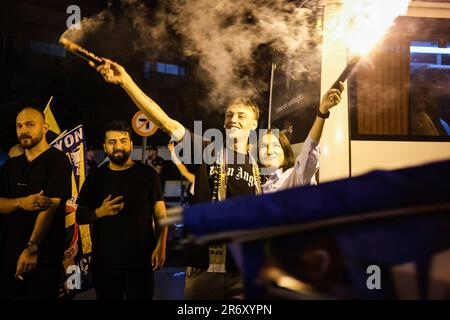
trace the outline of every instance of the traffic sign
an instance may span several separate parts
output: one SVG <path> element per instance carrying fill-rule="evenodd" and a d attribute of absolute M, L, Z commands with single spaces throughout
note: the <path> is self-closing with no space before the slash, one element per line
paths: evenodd
<path fill-rule="evenodd" d="M 132 126 L 134 130 L 137 134 L 141 136 L 146 137 L 153 135 L 157 130 L 158 128 L 142 111 L 139 111 L 133 116 L 132 121 Z"/>

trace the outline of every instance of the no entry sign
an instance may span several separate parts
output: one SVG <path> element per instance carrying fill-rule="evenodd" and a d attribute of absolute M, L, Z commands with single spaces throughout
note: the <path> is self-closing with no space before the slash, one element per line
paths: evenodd
<path fill-rule="evenodd" d="M 153 135 L 157 130 L 159 128 L 141 111 L 139 111 L 133 116 L 132 121 L 132 126 L 134 130 L 137 134 L 141 136 L 146 137 Z"/>

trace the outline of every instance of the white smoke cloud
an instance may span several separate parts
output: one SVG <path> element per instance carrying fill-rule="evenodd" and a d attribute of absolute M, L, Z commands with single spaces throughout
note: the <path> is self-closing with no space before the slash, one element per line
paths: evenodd
<path fill-rule="evenodd" d="M 255 52 L 263 45 L 269 45 L 272 49 L 289 57 L 285 72 L 292 79 L 302 79 L 317 80 L 320 76 L 317 62 L 321 52 L 321 0 L 300 1 L 278 0 L 170 0 L 160 1 L 154 12 L 149 12 L 149 7 L 141 0 L 121 0 L 121 8 L 137 33 L 138 37 L 133 43 L 126 43 L 132 39 L 117 39 L 126 48 L 131 48 L 148 53 L 148 57 L 163 56 L 168 47 L 179 47 L 186 56 L 194 56 L 198 62 L 198 69 L 194 71 L 205 84 L 210 98 L 205 102 L 210 106 L 221 106 L 226 102 L 237 97 L 254 98 L 269 88 L 270 72 L 265 77 L 255 77 L 254 72 L 262 62 L 255 58 Z M 360 31 L 365 21 L 371 22 L 373 16 L 387 17 L 389 26 L 395 17 L 406 10 L 409 0 L 343 0 L 341 11 L 328 25 L 338 32 L 347 33 L 347 24 L 353 23 L 353 31 Z M 96 16 L 81 21 L 81 30 L 69 30 L 66 37 L 76 41 L 85 35 L 96 31 L 106 20 L 110 23 L 115 19 L 106 19 L 112 15 L 106 10 Z M 175 30 L 176 38 L 167 30 Z M 369 39 L 363 32 L 362 39 Z M 373 7 L 377 9 L 375 16 Z"/>
<path fill-rule="evenodd" d="M 203 0 L 167 0 L 165 6 L 172 10 L 171 14 L 160 17 L 164 23 L 172 26 L 182 38 L 184 52 L 196 56 L 199 62 L 198 74 L 208 84 L 210 100 L 219 105 L 228 100 L 238 97 L 253 98 L 268 88 L 269 73 L 265 79 L 259 79 L 252 77 L 255 68 L 260 61 L 255 61 L 255 53 L 260 46 L 269 44 L 275 50 L 296 58 L 290 66 L 289 74 L 292 78 L 296 78 L 312 69 L 311 64 L 317 62 L 314 54 L 319 52 L 318 42 L 320 35 L 314 23 L 314 10 L 305 7 L 299 8 L 299 2 L 289 2 L 285 0 L 257 1 L 221 0 L 217 1 Z M 308 74 L 309 77 L 318 78 L 318 72 Z M 319 1 L 309 1 L 317 7 Z"/>
<path fill-rule="evenodd" d="M 258 63 L 263 62 L 255 60 L 255 53 L 260 46 L 269 44 L 275 50 L 293 57 L 288 71 L 291 78 L 297 78 L 301 75 L 317 79 L 320 75 L 316 72 L 310 72 L 312 63 L 316 63 L 316 58 L 310 58 L 320 53 L 320 32 L 312 19 L 320 0 L 301 1 L 273 0 L 246 1 L 236 0 L 168 0 L 161 2 L 156 12 L 150 13 L 148 7 L 140 0 L 121 0 L 121 7 L 139 36 L 133 44 L 135 50 L 148 52 L 150 57 L 163 52 L 169 46 L 174 46 L 173 37 L 166 32 L 171 27 L 177 34 L 182 50 L 186 56 L 194 56 L 198 61 L 198 69 L 194 71 L 207 86 L 209 93 L 208 105 L 218 106 L 236 97 L 254 98 L 267 89 L 270 75 L 263 79 L 254 78 L 253 74 Z M 110 14 L 105 10 L 94 17 L 82 19 L 81 30 L 69 30 L 63 35 L 74 41 L 80 41 L 84 36 L 95 32 L 105 21 Z M 127 39 L 117 39 L 129 48 L 131 44 L 126 45 Z M 313 5 L 300 7 L 301 3 L 309 2 Z M 115 20 L 108 18 L 108 23 Z"/>
<path fill-rule="evenodd" d="M 107 10 L 105 10 L 91 17 L 85 17 L 81 20 L 79 29 L 76 28 L 68 29 L 63 33 L 61 37 L 67 38 L 74 42 L 79 42 L 83 40 L 87 35 L 95 33 L 105 22 L 107 18 L 110 14 Z"/>

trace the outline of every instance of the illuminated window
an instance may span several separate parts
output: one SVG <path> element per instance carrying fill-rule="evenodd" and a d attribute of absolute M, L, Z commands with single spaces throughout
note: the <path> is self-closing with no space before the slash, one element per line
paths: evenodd
<path fill-rule="evenodd" d="M 161 73 L 174 75 L 183 76 L 185 75 L 185 68 L 178 65 L 173 64 L 169 64 L 160 62 L 156 62 L 156 72 Z"/>

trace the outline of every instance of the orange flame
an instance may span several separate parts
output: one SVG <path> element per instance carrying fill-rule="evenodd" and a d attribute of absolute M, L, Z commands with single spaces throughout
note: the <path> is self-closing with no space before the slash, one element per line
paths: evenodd
<path fill-rule="evenodd" d="M 343 0 L 338 13 L 331 20 L 329 26 L 337 38 L 345 42 L 352 55 L 365 55 L 369 53 L 375 45 L 379 42 L 386 32 L 392 25 L 396 17 L 406 14 L 410 0 Z"/>

